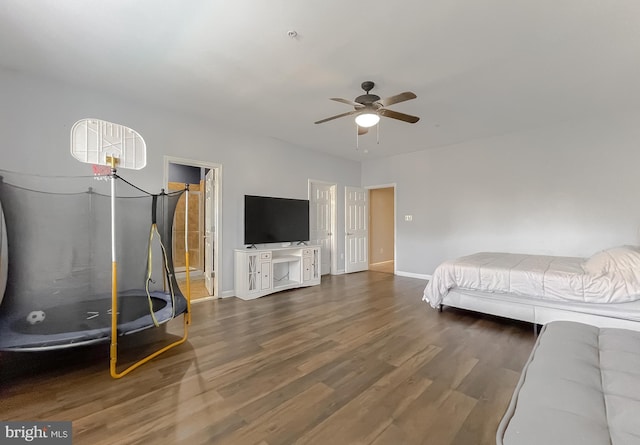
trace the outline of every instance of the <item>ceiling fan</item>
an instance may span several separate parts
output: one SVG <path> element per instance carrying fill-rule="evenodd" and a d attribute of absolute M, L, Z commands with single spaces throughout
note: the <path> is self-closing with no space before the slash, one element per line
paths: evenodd
<path fill-rule="evenodd" d="M 358 126 L 358 135 L 367 133 L 369 127 L 376 125 L 379 122 L 380 116 L 387 117 L 410 123 L 415 123 L 419 121 L 419 117 L 414 116 L 390 110 L 386 108 L 391 105 L 413 99 L 417 97 L 413 92 L 405 92 L 383 99 L 374 94 L 369 94 L 375 85 L 373 81 L 365 81 L 360 85 L 366 94 L 356 97 L 354 101 L 340 98 L 329 98 L 331 100 L 354 106 L 354 110 L 323 119 L 315 122 L 315 124 L 320 124 L 338 118 L 352 115 L 356 115 L 355 121 Z"/>

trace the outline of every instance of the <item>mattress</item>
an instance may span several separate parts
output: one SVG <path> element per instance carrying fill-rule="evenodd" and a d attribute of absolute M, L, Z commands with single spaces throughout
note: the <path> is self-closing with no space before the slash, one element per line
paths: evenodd
<path fill-rule="evenodd" d="M 496 445 L 598 445 L 602 444 L 621 445 L 636 444 L 640 442 L 640 424 L 637 420 L 637 414 L 640 410 L 640 333 L 623 329 L 600 328 L 579 323 L 567 322 L 554 322 L 545 326 L 522 373 L 508 408 L 497 430 Z"/>
<path fill-rule="evenodd" d="M 423 299 L 435 307 L 441 304 L 444 297 L 453 289 L 476 290 L 480 291 L 516 295 L 538 300 L 550 301 L 606 304 L 631 302 L 640 298 L 640 249 L 632 246 L 622 246 L 601 251 L 588 258 L 485 252 L 475 254 L 442 263 L 436 270 L 425 288 Z"/>

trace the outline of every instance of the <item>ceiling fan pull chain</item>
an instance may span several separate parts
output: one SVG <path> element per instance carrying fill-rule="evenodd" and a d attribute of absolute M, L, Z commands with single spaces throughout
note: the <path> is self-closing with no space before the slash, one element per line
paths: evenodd
<path fill-rule="evenodd" d="M 356 135 L 356 150 L 360 149 L 359 148 L 359 129 L 357 123 L 355 127 L 356 131 L 355 133 Z"/>
<path fill-rule="evenodd" d="M 379 146 L 379 141 L 380 141 L 379 137 L 380 123 L 378 123 L 376 127 L 377 139 L 377 143 Z"/>

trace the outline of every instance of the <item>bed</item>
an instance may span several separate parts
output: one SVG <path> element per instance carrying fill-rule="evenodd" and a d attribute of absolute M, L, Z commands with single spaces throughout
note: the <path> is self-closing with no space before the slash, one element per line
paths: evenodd
<path fill-rule="evenodd" d="M 620 246 L 601 251 L 587 258 L 483 252 L 444 262 L 435 271 L 424 291 L 423 299 L 436 309 L 449 306 L 540 324 L 558 320 L 578 321 L 601 327 L 614 327 L 640 330 L 640 248 L 633 246 Z"/>

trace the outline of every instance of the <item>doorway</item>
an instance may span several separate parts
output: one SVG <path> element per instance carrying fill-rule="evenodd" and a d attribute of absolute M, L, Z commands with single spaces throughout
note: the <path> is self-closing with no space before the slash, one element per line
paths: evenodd
<path fill-rule="evenodd" d="M 184 238 L 185 222 L 189 221 L 186 228 L 189 253 L 189 269 L 191 296 L 192 301 L 206 300 L 219 297 L 218 280 L 220 274 L 219 251 L 221 196 L 220 192 L 221 174 L 221 164 L 164 156 L 164 177 L 167 191 L 184 189 L 185 184 L 189 184 L 189 194 L 188 205 L 184 194 L 177 204 L 173 230 L 174 234 L 173 258 L 177 280 L 182 292 L 186 295 L 186 264 Z"/>
<path fill-rule="evenodd" d="M 387 273 L 395 273 L 395 186 L 385 186 L 378 188 L 371 188 L 369 191 L 369 264 L 369 270 Z"/>

